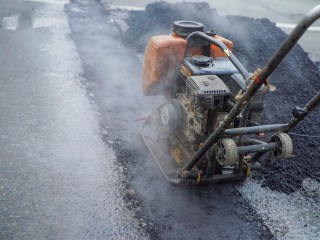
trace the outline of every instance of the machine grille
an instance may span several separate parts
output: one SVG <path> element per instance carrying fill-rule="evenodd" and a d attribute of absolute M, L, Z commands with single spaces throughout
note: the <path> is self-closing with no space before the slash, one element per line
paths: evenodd
<path fill-rule="evenodd" d="M 219 106 L 222 106 L 224 100 L 226 96 L 230 96 L 230 91 L 223 81 L 219 77 L 215 75 L 201 75 L 199 76 L 191 76 L 186 79 L 186 88 L 185 93 L 188 98 L 195 104 L 199 106 L 199 105 L 203 104 L 206 109 L 212 109 Z"/>

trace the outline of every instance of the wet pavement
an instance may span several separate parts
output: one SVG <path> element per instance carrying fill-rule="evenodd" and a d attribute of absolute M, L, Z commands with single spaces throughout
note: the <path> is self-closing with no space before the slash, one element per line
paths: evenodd
<path fill-rule="evenodd" d="M 70 37 L 70 31 L 64 10 L 64 4 L 59 4 L 17 1 L 0 1 L 0 16 L 3 24 L 0 30 L 0 107 L 1 111 L 0 124 L 0 239 L 142 239 L 145 235 L 144 231 L 139 229 L 138 223 L 132 218 L 132 214 L 125 206 L 123 199 L 121 166 L 117 162 L 113 151 L 102 140 L 96 107 L 89 99 L 83 84 L 83 68 L 75 46 Z"/>
<path fill-rule="evenodd" d="M 0 73 L 0 146 L 0 239 L 274 239 L 319 239 L 318 202 L 319 184 L 307 179 L 300 192 L 289 195 L 262 189 L 258 183 L 250 180 L 243 183 L 214 185 L 197 188 L 193 186 L 175 187 L 166 182 L 139 137 L 140 122 L 134 121 L 147 115 L 163 99 L 143 97 L 140 91 L 141 62 L 135 52 L 121 42 L 121 33 L 117 19 L 113 12 L 109 12 L 96 1 L 76 0 L 69 4 L 64 1 L 13 1 L 0 2 Z M 119 18 L 127 13 L 121 11 Z M 295 210 L 301 206 L 300 212 Z"/>

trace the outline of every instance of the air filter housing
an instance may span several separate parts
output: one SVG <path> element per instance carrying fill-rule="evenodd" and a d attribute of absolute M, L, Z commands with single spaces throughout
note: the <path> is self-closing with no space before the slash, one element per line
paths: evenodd
<path fill-rule="evenodd" d="M 194 103 L 196 107 L 200 107 L 203 110 L 212 110 L 218 107 L 222 107 L 226 99 L 230 97 L 231 94 L 229 89 L 219 77 L 215 75 L 203 75 L 201 76 L 191 76 L 186 79 L 186 96 Z"/>

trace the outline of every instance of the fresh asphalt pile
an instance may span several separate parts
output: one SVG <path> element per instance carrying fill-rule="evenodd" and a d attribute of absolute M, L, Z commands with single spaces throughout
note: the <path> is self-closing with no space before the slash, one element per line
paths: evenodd
<path fill-rule="evenodd" d="M 285 32 L 278 28 L 267 19 L 256 19 L 240 16 L 219 16 L 216 10 L 211 8 L 205 3 L 181 3 L 171 4 L 164 2 L 157 2 L 147 6 L 145 11 L 131 11 L 127 21 L 129 28 L 124 34 L 124 41 L 139 52 L 143 52 L 149 38 L 154 35 L 170 34 L 173 20 L 189 20 L 202 22 L 208 30 L 214 30 L 220 35 L 232 40 L 234 44 L 234 53 L 247 69 L 252 72 L 258 68 L 262 68 L 287 36 Z M 274 93 L 267 93 L 265 109 L 262 119 L 262 124 L 281 123 L 287 123 L 291 117 L 292 108 L 296 106 L 304 106 L 320 88 L 319 69 L 309 58 L 307 53 L 297 44 L 290 53 L 274 72 L 270 78 L 270 82 L 278 88 Z M 263 168 L 258 172 L 254 172 L 253 177 L 261 181 L 262 185 L 278 191 L 288 193 L 293 192 L 299 188 L 303 180 L 308 177 L 320 181 L 320 165 L 318 164 L 320 151 L 319 138 L 292 135 L 294 146 L 294 157 L 283 161 L 269 163 L 267 156 L 263 160 Z M 309 115 L 307 119 L 299 124 L 292 132 L 296 134 L 314 136 L 319 136 L 320 114 L 319 109 Z"/>

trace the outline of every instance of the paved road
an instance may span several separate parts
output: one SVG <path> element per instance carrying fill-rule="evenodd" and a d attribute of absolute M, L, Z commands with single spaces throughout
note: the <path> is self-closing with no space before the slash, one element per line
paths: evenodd
<path fill-rule="evenodd" d="M 142 144 L 138 134 L 140 124 L 133 121 L 150 113 L 150 108 L 156 106 L 155 100 L 149 97 L 143 97 L 140 92 L 141 64 L 133 52 L 121 43 L 119 30 L 115 24 L 124 12 L 118 12 L 111 15 L 106 15 L 97 4 L 88 4 L 88 1 L 80 0 L 74 2 L 68 12 L 73 37 L 84 65 L 85 75 L 90 84 L 89 88 L 92 92 L 101 112 L 102 125 L 107 129 L 106 140 L 115 150 L 118 158 L 123 164 L 126 175 L 129 180 L 128 188 L 135 193 L 130 197 L 139 203 L 132 203 L 132 209 L 145 219 L 146 228 L 153 238 L 170 239 L 196 238 L 201 239 L 269 239 L 274 235 L 281 239 L 318 239 L 319 235 L 318 227 L 320 223 L 317 216 L 319 209 L 314 207 L 313 191 L 320 188 L 319 184 L 311 181 L 305 181 L 301 190 L 289 196 L 262 189 L 257 183 L 248 181 L 241 185 L 219 185 L 206 187 L 198 189 L 182 188 L 177 189 L 167 184 Z M 84 29 L 90 29 L 86 35 L 82 34 Z M 300 209 L 294 211 L 290 209 Z"/>
<path fill-rule="evenodd" d="M 239 185 L 227 184 L 199 188 L 185 187 L 179 188 L 169 185 L 164 179 L 146 151 L 138 135 L 139 124 L 133 120 L 145 115 L 159 99 L 143 98 L 139 91 L 140 75 L 140 63 L 135 53 L 121 44 L 121 34 L 113 19 L 97 1 L 77 0 L 70 4 L 66 1 L 44 0 L 39 1 L 3 0 L 0 4 L 0 147 L 0 239 L 237 239 L 271 239 L 274 235 L 281 239 L 301 238 L 317 239 L 319 233 L 316 212 L 311 212 L 313 202 L 308 197 L 310 193 L 317 194 L 316 183 L 305 182 L 303 191 L 289 196 L 268 191 L 251 181 Z M 290 211 L 301 206 L 301 211 Z M 121 5 L 130 2 L 118 1 Z"/>
<path fill-rule="evenodd" d="M 66 1 L 8 1 L 0 2 L 1 27 L 0 32 L 0 107 L 1 111 L 0 132 L 0 239 L 154 239 L 161 238 L 176 239 L 191 237 L 201 239 L 218 237 L 232 239 L 256 239 L 262 236 L 271 236 L 247 203 L 229 185 L 221 191 L 221 187 L 204 189 L 200 191 L 187 188 L 178 189 L 166 183 L 150 159 L 137 137 L 136 125 L 122 126 L 132 117 L 130 109 L 116 105 L 117 101 L 133 90 L 119 86 L 140 72 L 136 66 L 134 53 L 128 55 L 119 41 L 119 31 L 101 5 L 94 1 L 79 1 L 67 6 L 68 20 L 64 11 Z M 131 148 L 128 142 L 133 136 L 137 143 Z M 137 88 L 132 96 L 141 95 Z M 116 149 L 117 144 L 127 146 Z M 201 194 L 205 200 L 199 204 Z M 216 228 L 210 227 L 213 222 Z M 140 81 L 138 76 L 134 81 Z"/>
<path fill-rule="evenodd" d="M 0 239 L 140 239 L 145 236 L 144 231 L 139 229 L 138 223 L 132 218 L 132 213 L 126 209 L 122 197 L 121 166 L 117 165 L 115 155 L 102 140 L 95 106 L 90 101 L 82 82 L 83 67 L 74 43 L 71 39 L 69 25 L 65 14 L 63 1 L 52 1 L 48 3 L 33 1 L 16 1 L 8 0 L 0 2 L 0 144 Z"/>

